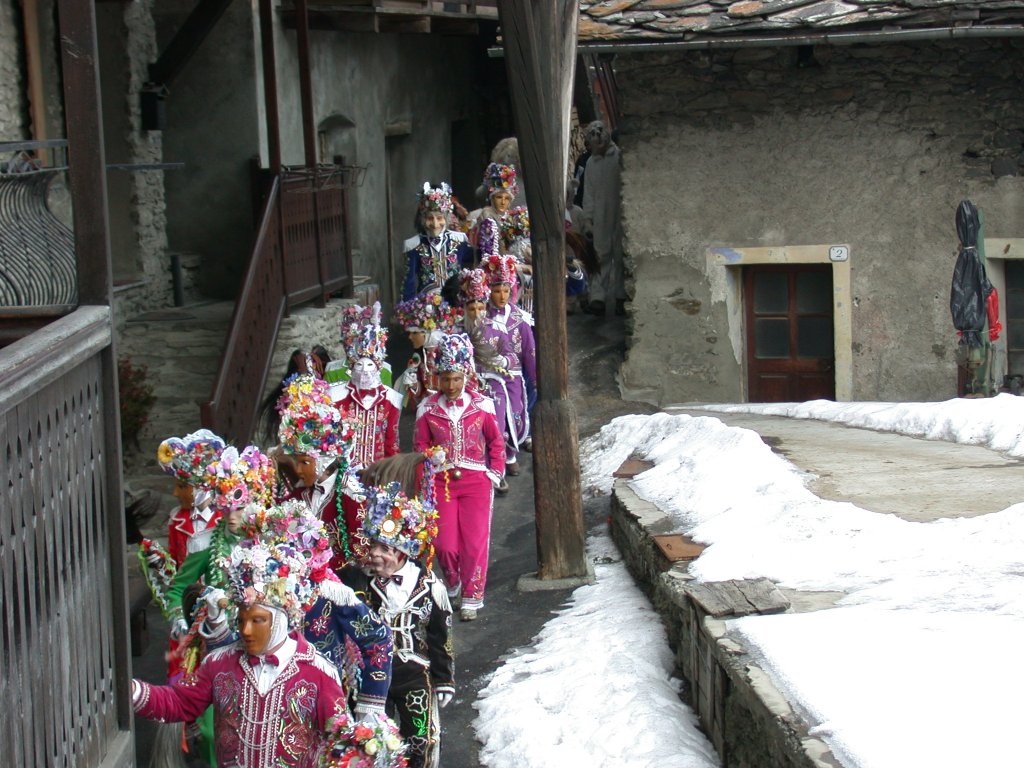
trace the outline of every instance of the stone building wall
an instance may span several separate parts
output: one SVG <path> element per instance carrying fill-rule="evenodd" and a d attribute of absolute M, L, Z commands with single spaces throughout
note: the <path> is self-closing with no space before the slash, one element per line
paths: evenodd
<path fill-rule="evenodd" d="M 615 62 L 622 107 L 623 203 L 628 265 L 632 267 L 631 344 L 619 382 L 626 396 L 658 403 L 740 400 L 744 391 L 742 339 L 715 279 L 710 278 L 706 250 L 711 248 L 849 243 L 852 284 L 853 400 L 933 400 L 956 394 L 955 335 L 949 316 L 949 287 L 957 244 L 953 213 L 959 200 L 970 197 L 984 213 L 987 238 L 1024 236 L 1024 129 L 1024 45 L 1014 40 L 871 46 L 815 47 L 812 66 L 799 67 L 796 48 L 619 55 Z"/>

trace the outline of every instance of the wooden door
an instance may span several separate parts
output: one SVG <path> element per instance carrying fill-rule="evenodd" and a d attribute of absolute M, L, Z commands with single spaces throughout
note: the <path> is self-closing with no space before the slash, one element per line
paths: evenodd
<path fill-rule="evenodd" d="M 816 399 L 835 399 L 832 271 L 829 265 L 764 265 L 746 267 L 744 271 L 744 292 L 749 402 L 798 402 Z"/>

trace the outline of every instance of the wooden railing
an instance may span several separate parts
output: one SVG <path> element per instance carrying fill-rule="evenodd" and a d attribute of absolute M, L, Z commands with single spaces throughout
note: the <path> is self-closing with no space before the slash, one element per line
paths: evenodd
<path fill-rule="evenodd" d="M 0 351 L 0 481 L 4 500 L 0 504 L 0 654 L 4 667 L 0 679 L 0 763 L 12 766 L 86 766 L 131 764 L 133 744 L 124 713 L 130 669 L 126 651 L 126 577 L 123 548 L 113 546 L 123 540 L 122 499 L 112 497 L 120 486 L 119 459 L 111 445 L 117 445 L 117 403 L 105 402 L 104 370 L 112 370 L 112 324 L 109 306 L 84 306 Z"/>
<path fill-rule="evenodd" d="M 281 320 L 292 308 L 315 299 L 322 307 L 328 296 L 336 292 L 350 297 L 353 285 L 350 249 L 347 236 L 347 202 L 345 169 L 329 166 L 312 169 L 289 170 L 274 179 L 266 196 L 254 248 L 233 315 L 229 334 L 210 400 L 201 406 L 202 424 L 232 442 L 243 444 L 253 437 Z"/>

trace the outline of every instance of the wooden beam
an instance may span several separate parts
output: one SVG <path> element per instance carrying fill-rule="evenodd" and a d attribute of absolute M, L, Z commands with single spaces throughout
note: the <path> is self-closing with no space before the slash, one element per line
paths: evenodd
<path fill-rule="evenodd" d="M 149 68 L 149 81 L 161 85 L 169 85 L 185 66 L 202 44 L 233 0 L 200 0 L 156 61 Z"/>
<path fill-rule="evenodd" d="M 108 319 L 112 302 L 112 274 L 95 7 L 93 3 L 79 0 L 58 0 L 59 31 L 66 131 L 69 147 L 69 183 L 72 201 L 79 305 L 105 305 Z M 111 624 L 102 631 L 109 631 L 114 669 L 113 705 L 119 730 L 132 734 L 132 710 L 130 704 L 130 647 L 123 502 L 116 344 L 113 338 L 101 354 L 101 384 L 104 407 L 101 455 L 105 469 L 102 504 L 106 524 L 109 583 L 111 599 Z"/>
<path fill-rule="evenodd" d="M 441 35 L 464 36 L 477 36 L 480 31 L 480 24 L 475 20 L 444 17 L 435 17 L 433 21 L 433 32 Z"/>
<path fill-rule="evenodd" d="M 429 34 L 431 30 L 431 16 L 416 16 L 388 15 L 379 15 L 379 28 L 382 33 L 403 34 Z"/>
<path fill-rule="evenodd" d="M 266 125 L 268 140 L 268 165 L 275 178 L 281 172 L 281 152 L 276 70 L 276 58 L 274 42 L 273 15 L 272 0 L 259 0 L 260 31 L 265 109 L 266 113 Z"/>
<path fill-rule="evenodd" d="M 537 344 L 538 400 L 534 409 L 534 464 L 538 579 L 547 580 L 587 576 L 587 567 L 582 509 L 577 419 L 574 407 L 568 397 L 568 359 L 565 317 L 565 262 L 564 221 L 571 100 L 576 54 L 578 0 L 498 0 L 498 4 L 508 78 L 531 223 Z"/>

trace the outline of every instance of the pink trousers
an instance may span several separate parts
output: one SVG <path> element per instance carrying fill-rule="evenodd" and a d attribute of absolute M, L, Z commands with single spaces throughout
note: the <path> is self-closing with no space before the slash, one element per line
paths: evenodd
<path fill-rule="evenodd" d="M 490 529 L 493 504 L 493 487 L 485 472 L 462 469 L 460 478 L 456 479 L 452 470 L 435 475 L 435 496 L 439 517 L 435 550 L 450 592 L 455 594 L 461 587 L 462 607 L 479 609 L 483 606 L 488 564 Z"/>

